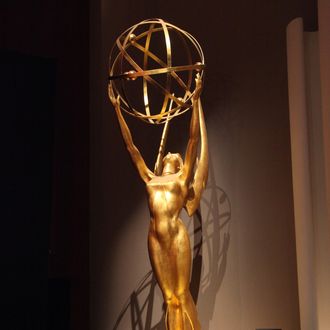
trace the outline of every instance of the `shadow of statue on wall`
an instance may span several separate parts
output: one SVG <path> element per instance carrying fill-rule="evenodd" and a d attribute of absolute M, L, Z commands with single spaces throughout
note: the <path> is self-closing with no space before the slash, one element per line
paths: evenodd
<path fill-rule="evenodd" d="M 225 191 L 217 185 L 212 159 L 210 159 L 210 170 L 208 183 L 201 200 L 200 207 L 194 215 L 192 220 L 187 216 L 182 216 L 183 221 L 185 222 L 188 230 L 193 248 L 193 257 L 190 290 L 196 304 L 198 300 L 198 314 L 203 330 L 209 330 L 209 324 L 212 319 L 214 311 L 216 296 L 221 286 L 225 275 L 227 262 L 227 254 L 230 242 L 230 233 L 231 207 L 229 199 Z M 131 294 L 117 318 L 113 330 L 166 330 L 165 323 L 165 306 L 163 302 L 161 293 L 151 269 L 143 278 Z"/>

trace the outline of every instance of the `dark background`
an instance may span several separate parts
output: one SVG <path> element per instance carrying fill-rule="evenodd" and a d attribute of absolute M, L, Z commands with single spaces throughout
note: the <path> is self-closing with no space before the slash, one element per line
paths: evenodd
<path fill-rule="evenodd" d="M 49 0 L 23 1 L 14 0 L 0 2 L 0 51 L 1 113 L 1 162 L 4 166 L 1 175 L 1 266 L 3 278 L 1 282 L 1 329 L 57 329 L 89 329 L 89 254 L 88 250 L 89 220 L 89 1 L 53 1 Z"/>
<path fill-rule="evenodd" d="M 3 167 L 1 178 L 1 233 L 2 289 L 1 310 L 4 316 L 1 321 L 1 327 L 8 329 L 89 329 L 89 127 L 89 47 L 90 43 L 89 0 L 52 1 L 48 0 L 23 1 L 13 0 L 0 2 L 0 56 L 1 112 L 1 163 Z M 304 15 L 306 30 L 312 31 L 317 29 L 315 0 L 291 0 L 286 18 Z M 254 16 L 262 12 L 259 1 L 248 1 L 248 20 L 253 26 Z M 140 0 L 141 12 L 134 16 L 142 19 L 161 14 L 157 12 L 157 8 L 145 8 Z M 207 25 L 208 17 L 200 15 L 200 19 Z M 207 63 L 215 68 L 217 63 Z M 202 3 L 196 9 L 202 11 Z M 128 20 L 132 22 L 132 12 Z M 120 21 L 126 21 L 121 15 Z"/>

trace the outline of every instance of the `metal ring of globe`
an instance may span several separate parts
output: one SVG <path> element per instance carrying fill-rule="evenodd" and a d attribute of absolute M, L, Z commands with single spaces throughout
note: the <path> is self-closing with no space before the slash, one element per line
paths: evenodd
<path fill-rule="evenodd" d="M 193 79 L 192 72 L 197 71 L 202 78 L 205 66 L 204 55 L 201 47 L 197 41 L 192 35 L 176 26 L 161 19 L 148 19 L 134 25 L 122 33 L 117 39 L 110 53 L 109 83 L 115 98 L 119 97 L 121 109 L 127 113 L 151 124 L 161 124 L 189 110 L 192 105 L 192 99 L 196 90 L 191 91 Z M 129 103 L 123 87 L 122 85 L 121 92 L 114 82 L 116 79 L 134 80 L 140 77 L 143 79 L 143 95 L 145 114 L 137 110 Z M 183 41 L 187 55 L 189 64 L 180 66 L 172 66 L 172 51 L 169 30 L 173 30 L 178 33 Z M 166 50 L 166 63 L 150 51 L 150 44 L 152 33 L 164 31 Z M 149 104 L 148 83 L 158 88 L 164 96 L 162 107 L 158 114 L 151 114 Z M 127 49 L 132 46 L 143 53 L 143 63 L 142 67 L 128 54 Z M 170 92 L 171 79 L 175 79 L 184 91 L 184 95 L 180 98 Z M 124 59 L 134 69 L 114 75 L 114 69 L 118 64 L 122 69 Z M 191 52 L 185 40 L 186 38 L 198 53 L 199 61 L 194 64 L 192 63 Z M 164 87 L 151 76 L 160 74 L 166 74 L 166 86 Z M 148 69 L 148 61 L 149 57 L 161 67 L 153 69 Z M 185 83 L 176 72 L 188 71 L 188 81 Z M 133 34 L 139 26 L 148 25 L 148 29 L 138 35 Z M 145 37 L 145 45 L 138 42 Z M 173 103 L 175 105 L 172 109 Z"/>

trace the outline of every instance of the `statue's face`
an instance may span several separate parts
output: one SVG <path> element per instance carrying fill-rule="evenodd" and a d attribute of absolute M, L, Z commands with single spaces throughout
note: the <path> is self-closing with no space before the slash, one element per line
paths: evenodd
<path fill-rule="evenodd" d="M 162 175 L 170 174 L 174 174 L 178 172 L 182 169 L 183 163 L 181 156 L 179 153 L 175 153 L 175 154 L 168 153 L 163 159 L 163 168 Z"/>

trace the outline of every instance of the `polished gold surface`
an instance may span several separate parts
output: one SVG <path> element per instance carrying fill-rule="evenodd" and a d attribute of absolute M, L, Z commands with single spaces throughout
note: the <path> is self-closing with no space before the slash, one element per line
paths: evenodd
<path fill-rule="evenodd" d="M 192 79 L 194 71 L 199 72 L 202 79 L 205 66 L 203 52 L 197 40 L 189 33 L 161 19 L 151 19 L 140 22 L 128 29 L 118 37 L 110 55 L 109 82 L 112 88 L 115 97 L 119 96 L 121 109 L 133 116 L 152 124 L 161 124 L 190 109 L 192 104 L 191 100 L 196 91 L 192 89 Z M 141 76 L 143 84 L 143 102 L 144 112 L 138 111 L 131 103 L 125 91 L 125 80 L 134 81 Z M 174 59 L 172 45 L 173 41 L 175 35 L 178 35 L 185 54 L 185 60 L 189 64 L 181 65 L 174 65 Z M 160 109 L 156 114 L 151 114 L 149 85 L 159 91 L 163 96 L 163 101 Z M 161 42 L 165 44 L 165 54 L 160 53 L 156 55 L 151 49 L 152 40 L 159 41 L 160 36 L 162 36 Z M 132 50 L 137 51 L 143 55 L 143 61 L 138 62 L 132 55 Z M 174 84 L 179 86 L 181 90 L 174 94 L 172 90 Z M 154 77 L 165 75 L 165 82 Z M 182 72 L 188 73 L 188 77 L 180 76 Z M 194 64 L 192 53 L 196 55 Z M 166 60 L 160 59 L 166 56 Z M 156 68 L 149 68 L 152 66 L 156 66 Z M 174 103 L 174 107 L 169 105 Z"/>
<path fill-rule="evenodd" d="M 177 153 L 164 155 L 169 124 L 174 115 L 171 114 L 172 106 L 175 101 L 172 93 L 169 104 L 169 110 L 162 113 L 162 118 L 165 123 L 154 172 L 148 168 L 138 148 L 134 145 L 131 133 L 122 114 L 121 96 L 113 90 L 113 85 L 109 83 L 109 96 L 115 108 L 123 139 L 133 162 L 141 178 L 145 183 L 148 196 L 148 202 L 151 218 L 148 237 L 148 245 L 149 255 L 153 270 L 167 306 L 165 320 L 167 329 L 174 330 L 196 330 L 201 329 L 198 319 L 196 307 L 189 290 L 189 285 L 191 273 L 191 251 L 189 237 L 185 226 L 179 216 L 182 209 L 185 208 L 190 216 L 195 212 L 199 205 L 201 195 L 207 181 L 208 169 L 208 154 L 206 129 L 200 97 L 202 82 L 200 70 L 197 68 L 194 91 L 190 100 L 192 111 L 188 143 L 184 159 Z M 197 151 L 199 143 L 201 143 L 200 158 L 197 162 Z M 130 30 L 131 39 L 138 39 Z M 148 114 L 148 120 L 153 119 Z"/>

